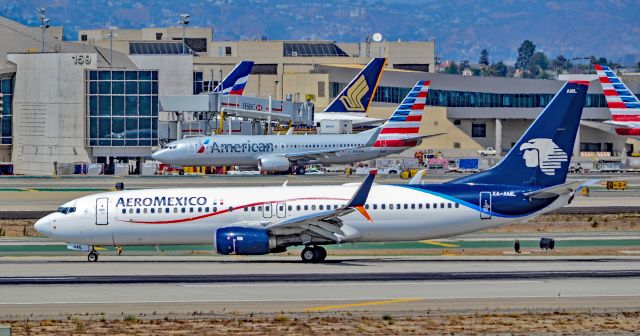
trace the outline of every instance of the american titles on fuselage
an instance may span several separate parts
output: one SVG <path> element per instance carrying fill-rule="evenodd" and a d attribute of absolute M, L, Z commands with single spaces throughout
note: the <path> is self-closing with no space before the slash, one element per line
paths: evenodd
<path fill-rule="evenodd" d="M 253 152 L 257 153 L 268 152 L 273 152 L 274 144 L 269 142 L 259 143 L 227 144 L 225 143 L 219 144 L 215 141 L 211 143 L 209 153 L 240 153 Z"/>

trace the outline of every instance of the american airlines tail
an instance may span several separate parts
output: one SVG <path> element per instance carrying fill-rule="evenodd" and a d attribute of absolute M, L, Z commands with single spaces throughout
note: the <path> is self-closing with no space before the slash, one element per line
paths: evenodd
<path fill-rule="evenodd" d="M 585 102 L 589 81 L 569 81 L 561 89 L 520 139 L 498 165 L 486 171 L 448 182 L 452 184 L 487 184 L 532 186 L 545 188 L 565 183 L 577 132 Z"/>
<path fill-rule="evenodd" d="M 342 91 L 323 112 L 352 112 L 365 113 L 367 110 L 375 94 L 382 73 L 382 69 L 386 63 L 386 58 L 373 58 Z"/>
<path fill-rule="evenodd" d="M 616 133 L 625 136 L 640 137 L 640 102 L 627 87 L 615 74 L 609 67 L 601 65 L 594 65 L 600 82 L 609 108 L 612 116 L 612 120 L 605 123 L 616 126 Z"/>
<path fill-rule="evenodd" d="M 420 125 L 428 93 L 430 81 L 418 81 L 401 103 L 388 120 L 381 126 L 381 130 L 378 139 L 373 147 L 410 147 L 415 146 L 422 137 L 419 135 Z"/>
<path fill-rule="evenodd" d="M 248 79 L 250 73 L 255 62 L 249 61 L 243 61 L 238 64 L 234 68 L 222 81 L 212 92 L 218 93 L 222 93 L 222 95 L 242 95 Z"/>

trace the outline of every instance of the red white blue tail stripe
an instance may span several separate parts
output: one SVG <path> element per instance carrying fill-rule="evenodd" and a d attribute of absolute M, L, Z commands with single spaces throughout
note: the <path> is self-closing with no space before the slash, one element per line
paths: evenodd
<path fill-rule="evenodd" d="M 389 119 L 382 127 L 381 134 L 386 134 L 418 135 L 420 126 L 422 118 L 423 110 L 426 103 L 430 81 L 419 81 L 416 84 Z"/>
<path fill-rule="evenodd" d="M 628 88 L 614 73 L 609 67 L 600 65 L 595 65 L 596 70 L 609 108 L 611 112 L 613 121 L 627 121 L 640 122 L 640 103 L 638 100 Z"/>
<path fill-rule="evenodd" d="M 604 122 L 618 126 L 615 130 L 618 135 L 640 137 L 640 101 L 616 75 L 609 67 L 601 65 L 594 65 L 600 82 L 609 108 L 612 116 L 612 120 Z"/>
<path fill-rule="evenodd" d="M 254 62 L 248 61 L 242 61 L 231 71 L 213 91 L 214 92 L 222 93 L 222 95 L 242 95 L 246 85 L 248 81 L 249 75 L 252 69 Z"/>

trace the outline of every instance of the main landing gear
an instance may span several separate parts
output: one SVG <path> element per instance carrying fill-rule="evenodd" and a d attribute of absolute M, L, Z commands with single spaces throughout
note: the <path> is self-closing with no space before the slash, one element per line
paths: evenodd
<path fill-rule="evenodd" d="M 98 260 L 98 253 L 97 253 L 94 251 L 93 251 L 88 254 L 88 261 L 93 262 L 99 261 Z"/>
<path fill-rule="evenodd" d="M 303 165 L 298 165 L 294 166 L 295 175 L 304 175 L 306 171 L 305 166 Z"/>
<path fill-rule="evenodd" d="M 326 259 L 327 254 L 326 250 L 321 246 L 317 246 L 306 246 L 301 253 L 301 257 L 304 263 L 317 263 L 322 262 Z"/>

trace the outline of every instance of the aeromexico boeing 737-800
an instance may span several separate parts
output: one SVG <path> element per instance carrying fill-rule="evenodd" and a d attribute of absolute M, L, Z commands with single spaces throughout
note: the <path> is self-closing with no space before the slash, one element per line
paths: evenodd
<path fill-rule="evenodd" d="M 226 135 L 188 138 L 175 141 L 151 155 L 154 159 L 164 163 L 183 166 L 253 166 L 265 171 L 288 171 L 292 166 L 297 174 L 304 174 L 304 165 L 311 163 L 348 163 L 373 159 L 406 150 L 420 143 L 426 136 L 419 135 L 419 128 L 429 88 L 429 81 L 419 81 L 408 94 L 390 118 L 380 127 L 356 134 L 321 135 Z M 355 99 L 366 101 L 367 107 L 370 96 L 358 94 Z M 349 92 L 351 85 L 359 85 L 352 81 L 337 99 Z"/>
<path fill-rule="evenodd" d="M 307 262 L 323 261 L 327 254 L 322 245 L 350 242 L 375 242 L 412 241 L 458 235 L 527 219 L 554 210 L 570 203 L 581 182 L 566 182 L 566 176 L 589 82 L 567 82 L 500 163 L 491 169 L 441 184 L 373 185 L 374 175 L 369 175 L 363 183 L 338 186 L 287 186 L 269 187 L 187 188 L 115 191 L 82 197 L 62 205 L 59 210 L 37 221 L 34 228 L 42 234 L 68 243 L 70 248 L 89 252 L 90 262 L 98 259 L 94 246 L 125 245 L 213 244 L 219 254 L 253 255 L 283 252 L 290 246 L 303 245 L 302 259 Z"/>

